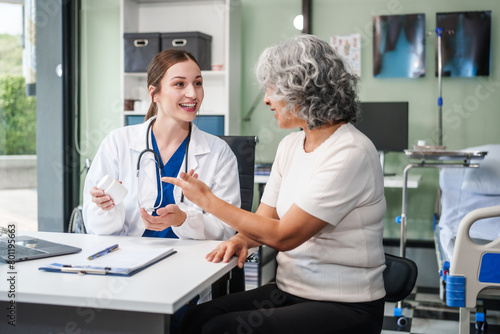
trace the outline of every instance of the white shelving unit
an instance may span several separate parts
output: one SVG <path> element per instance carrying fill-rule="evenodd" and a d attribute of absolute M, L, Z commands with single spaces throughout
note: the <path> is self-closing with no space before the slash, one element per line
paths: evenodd
<path fill-rule="evenodd" d="M 173 32 L 187 32 L 198 31 L 212 36 L 212 64 L 222 65 L 222 71 L 202 71 L 204 83 L 205 97 L 198 115 L 213 115 L 224 116 L 224 135 L 239 135 L 241 115 L 240 109 L 241 91 L 241 7 L 240 0 L 121 0 L 121 27 L 122 37 L 124 33 Z M 144 115 L 149 104 L 149 97 L 147 92 L 146 73 L 127 73 L 123 71 L 124 57 L 121 57 L 122 78 L 121 87 L 123 102 L 125 99 L 140 100 L 133 111 L 124 111 L 122 121 L 125 125 L 125 117 L 129 115 Z M 121 50 L 124 50 L 122 38 Z"/>

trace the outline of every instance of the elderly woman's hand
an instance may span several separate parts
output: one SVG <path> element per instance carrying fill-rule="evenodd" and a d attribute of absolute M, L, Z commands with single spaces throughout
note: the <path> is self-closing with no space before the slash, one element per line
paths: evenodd
<path fill-rule="evenodd" d="M 198 175 L 193 172 L 195 171 L 191 169 L 188 173 L 180 172 L 178 178 L 168 177 L 163 177 L 160 179 L 164 182 L 170 183 L 181 188 L 185 197 L 198 206 L 206 211 L 210 211 L 208 209 L 211 199 L 214 196 L 211 190 L 208 186 L 198 179 Z"/>
<path fill-rule="evenodd" d="M 217 246 L 214 250 L 207 254 L 206 258 L 208 261 L 217 263 L 221 261 L 224 262 L 228 262 L 231 258 L 234 255 L 238 257 L 238 267 L 242 269 L 248 255 L 248 247 L 246 242 L 237 235 L 227 241 L 223 242 Z"/>

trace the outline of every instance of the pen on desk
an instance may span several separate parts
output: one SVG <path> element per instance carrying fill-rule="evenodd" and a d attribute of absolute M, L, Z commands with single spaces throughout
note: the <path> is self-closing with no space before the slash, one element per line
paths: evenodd
<path fill-rule="evenodd" d="M 101 251 L 89 256 L 88 259 L 88 260 L 92 260 L 98 257 L 105 255 L 109 253 L 117 250 L 119 246 L 118 244 L 115 244 Z"/>
<path fill-rule="evenodd" d="M 82 274 L 100 274 L 104 275 L 108 273 L 108 271 L 112 269 L 108 267 L 104 268 L 92 268 L 87 266 L 83 267 L 74 267 L 70 265 L 64 265 L 60 268 L 61 272 L 66 272 Z"/>

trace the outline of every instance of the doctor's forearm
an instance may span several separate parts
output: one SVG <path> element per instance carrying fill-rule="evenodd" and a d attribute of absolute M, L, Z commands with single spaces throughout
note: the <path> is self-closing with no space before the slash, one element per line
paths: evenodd
<path fill-rule="evenodd" d="M 118 235 L 122 232 L 124 224 L 123 225 L 124 217 L 124 211 L 122 203 L 118 204 L 114 209 L 108 211 L 104 211 L 92 203 L 92 204 L 84 206 L 84 221 L 87 229 L 90 234 L 105 235 Z"/>

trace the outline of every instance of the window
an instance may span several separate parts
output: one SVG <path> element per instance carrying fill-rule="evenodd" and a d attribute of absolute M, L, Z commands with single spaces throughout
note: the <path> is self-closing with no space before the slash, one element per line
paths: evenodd
<path fill-rule="evenodd" d="M 0 0 L 0 226 L 6 226 L 11 223 L 17 223 L 17 230 L 38 230 L 37 215 L 36 129 L 35 62 L 35 43 L 34 0 L 4 1 Z"/>

